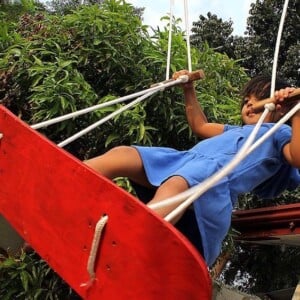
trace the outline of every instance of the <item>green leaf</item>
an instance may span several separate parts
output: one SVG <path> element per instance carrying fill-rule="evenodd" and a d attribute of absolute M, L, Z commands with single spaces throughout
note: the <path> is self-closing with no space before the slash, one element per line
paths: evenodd
<path fill-rule="evenodd" d="M 36 64 L 42 67 L 44 65 L 42 61 L 34 55 L 33 54 L 34 61 Z"/>
<path fill-rule="evenodd" d="M 105 147 L 109 146 L 111 143 L 119 139 L 120 137 L 120 135 L 115 133 L 114 134 L 110 134 L 106 140 L 105 143 Z"/>
<path fill-rule="evenodd" d="M 23 287 L 26 292 L 28 291 L 29 282 L 30 278 L 30 276 L 27 271 L 22 271 L 20 274 L 20 276 L 22 284 Z"/>
<path fill-rule="evenodd" d="M 68 60 L 66 61 L 59 61 L 59 65 L 61 68 L 65 68 L 70 65 L 76 62 L 72 60 Z"/>

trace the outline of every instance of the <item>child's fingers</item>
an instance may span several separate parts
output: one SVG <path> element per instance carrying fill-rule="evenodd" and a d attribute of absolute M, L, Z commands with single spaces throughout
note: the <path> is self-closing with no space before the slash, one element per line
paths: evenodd
<path fill-rule="evenodd" d="M 278 90 L 277 92 L 276 90 L 274 96 L 277 101 L 281 101 L 281 102 L 285 100 L 295 89 L 295 88 L 288 87 L 288 88 Z"/>
<path fill-rule="evenodd" d="M 172 79 L 176 80 L 176 78 L 177 80 L 180 76 L 185 75 L 189 73 L 187 70 L 181 70 L 176 72 L 175 72 L 172 77 Z"/>

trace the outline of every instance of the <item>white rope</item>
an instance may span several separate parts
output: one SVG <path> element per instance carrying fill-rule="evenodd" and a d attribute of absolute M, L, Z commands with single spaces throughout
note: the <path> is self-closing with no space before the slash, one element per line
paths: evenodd
<path fill-rule="evenodd" d="M 190 37 L 189 20 L 188 5 L 187 0 L 184 0 L 184 18 L 185 22 L 186 40 L 187 50 L 188 68 L 189 72 L 192 72 L 191 50 L 190 43 Z M 168 80 L 170 76 L 169 72 L 170 72 L 171 49 L 172 40 L 173 14 L 174 4 L 174 0 L 170 0 L 170 18 L 169 27 L 168 48 L 167 59 L 166 76 L 166 80 Z"/>
<path fill-rule="evenodd" d="M 119 114 L 130 108 L 143 100 L 151 96 L 155 93 L 162 89 L 162 87 L 164 88 L 176 85 L 180 83 L 186 82 L 188 80 L 188 76 L 183 75 L 178 78 L 178 79 L 170 81 L 171 82 L 161 83 L 162 84 L 154 87 L 153 87 L 151 91 L 143 95 L 130 103 L 115 111 L 107 116 L 84 129 L 70 137 L 58 144 L 59 147 L 63 147 L 77 139 L 107 121 Z"/>
<path fill-rule="evenodd" d="M 157 86 L 155 86 L 145 90 L 128 95 L 103 103 L 92 106 L 78 111 L 74 112 L 45 121 L 32 125 L 31 128 L 36 129 L 42 128 L 60 122 L 91 112 L 99 109 L 102 108 L 116 104 L 138 97 L 147 93 L 151 91 L 155 91 L 159 89 Z"/>
<path fill-rule="evenodd" d="M 282 35 L 283 27 L 287 11 L 288 5 L 289 0 L 285 0 L 285 1 L 282 14 L 281 13 L 281 18 L 278 32 L 277 37 L 274 55 L 273 65 L 272 72 L 271 90 L 270 94 L 271 97 L 274 96 L 276 79 L 276 75 L 277 69 L 278 59 L 280 44 L 281 37 Z"/>
<path fill-rule="evenodd" d="M 95 278 L 95 263 L 101 238 L 103 229 L 107 223 L 108 219 L 108 217 L 109 216 L 105 215 L 101 217 L 101 218 L 97 223 L 96 225 L 93 239 L 87 265 L 87 270 L 90 277 L 89 283 L 84 283 L 80 285 L 82 286 L 86 286 L 91 284 Z"/>
<path fill-rule="evenodd" d="M 70 137 L 58 144 L 58 147 L 63 147 L 70 143 L 99 126 L 109 120 L 118 115 L 145 99 L 149 97 L 157 91 L 152 91 L 140 97 L 128 104 L 119 109 L 114 111 L 114 112 L 103 118 L 93 124 L 82 130 Z"/>
<path fill-rule="evenodd" d="M 45 121 L 32 125 L 31 124 L 31 128 L 38 129 L 49 126 L 56 123 L 60 122 L 91 112 L 108 106 L 126 101 L 140 96 L 152 91 L 163 90 L 157 86 L 162 86 L 162 82 L 150 88 L 127 96 L 122 97 L 103 103 L 96 105 L 74 112 Z M 166 76 L 166 80 L 169 80 L 170 74 L 171 47 L 172 39 L 173 16 L 174 0 L 170 0 L 170 16 L 169 29 L 168 50 L 167 59 Z M 188 65 L 188 69 L 191 73 L 192 67 L 190 49 L 189 26 L 188 11 L 188 7 L 187 0 L 185 0 L 184 3 L 185 19 L 186 35 L 187 47 Z M 68 139 L 64 142 L 60 143 L 59 146 L 62 147 L 68 143 L 81 136 L 80 134 L 78 137 Z M 82 135 L 85 134 L 87 132 L 83 131 Z M 168 87 L 164 82 L 164 87 Z"/>
<path fill-rule="evenodd" d="M 300 102 L 287 114 L 278 122 L 265 134 L 253 144 L 250 146 L 244 148 L 245 152 L 238 154 L 224 169 L 217 173 L 209 180 L 212 180 L 207 182 L 203 181 L 200 188 L 189 198 L 165 217 L 165 220 L 170 222 L 174 218 L 181 213 L 198 198 L 220 180 L 229 173 L 246 157 L 260 145 L 268 138 L 283 124 L 297 111 L 300 109 Z"/>
<path fill-rule="evenodd" d="M 177 215 L 183 211 L 195 200 L 206 191 L 220 180 L 226 175 L 225 173 L 229 172 L 239 163 L 238 158 L 235 157 L 231 162 L 222 169 L 204 181 L 186 191 L 175 196 L 171 197 L 159 202 L 148 205 L 149 208 L 155 210 L 166 207 L 170 205 L 174 205 L 186 202 L 182 202 L 187 200 L 186 204 L 179 209 L 179 207 L 176 208 L 170 213 L 165 218 L 166 221 L 170 221 Z M 299 103 L 292 109 L 280 120 L 266 133 L 254 143 L 247 149 L 241 149 L 237 155 L 239 155 L 241 160 L 243 159 L 253 151 L 275 132 L 275 131 L 300 109 L 300 103 Z M 240 152 L 243 151 L 246 150 L 244 154 Z M 266 112 L 268 108 L 264 111 Z M 254 127 L 253 131 L 256 129 Z M 248 139 L 249 141 L 250 135 Z"/>
<path fill-rule="evenodd" d="M 170 14 L 169 29 L 168 46 L 167 58 L 166 75 L 166 79 L 167 81 L 170 77 L 170 70 L 171 52 L 172 36 L 173 20 L 173 16 L 174 0 L 170 0 Z"/>
<path fill-rule="evenodd" d="M 242 153 L 238 153 L 231 163 L 229 163 L 229 166 L 225 166 L 222 170 L 206 180 L 185 192 L 160 202 L 159 204 L 165 202 L 164 206 L 149 205 L 153 210 L 173 204 L 178 203 L 185 201 L 166 216 L 164 220 L 170 221 L 187 208 L 190 204 L 211 187 L 212 187 L 215 180 L 220 181 L 225 175 L 221 178 L 222 173 L 226 174 L 230 172 L 239 162 L 252 152 L 256 148 L 261 144 L 272 134 L 278 129 L 280 125 L 287 121 L 299 108 L 299 104 L 298 104 L 265 134 L 258 140 L 252 146 L 249 144 L 248 148 L 241 149 Z M 288 0 L 286 0 L 284 6 L 281 18 L 276 44 L 276 46 L 273 64 L 273 69 L 272 73 L 270 97 L 274 96 L 275 88 L 276 76 L 276 72 L 280 42 L 284 21 L 288 5 Z M 269 111 L 270 105 L 265 105 L 265 111 Z M 273 110 L 275 108 L 274 104 L 271 104 Z M 203 189 L 202 187 L 203 183 L 205 185 Z M 168 204 L 167 201 L 171 201 Z"/>
<path fill-rule="evenodd" d="M 184 0 L 184 4 L 185 20 L 186 39 L 187 49 L 188 64 L 188 68 L 189 72 L 192 72 L 191 52 L 190 47 L 190 32 L 189 28 L 188 5 L 187 0 Z"/>
<path fill-rule="evenodd" d="M 265 141 L 268 138 L 283 124 L 291 118 L 300 108 L 300 103 L 297 104 L 297 105 L 293 107 L 290 111 L 279 120 L 271 129 L 253 144 L 248 151 L 247 154 L 249 154 Z"/>
<path fill-rule="evenodd" d="M 200 183 L 193 188 L 191 193 L 187 193 L 190 198 L 184 197 L 185 202 L 184 202 L 165 217 L 165 221 L 170 221 L 182 211 L 186 208 L 195 200 L 201 195 L 214 185 L 225 176 L 235 168 L 245 156 L 245 154 L 249 146 L 253 141 L 266 115 L 270 111 L 266 108 L 265 110 L 248 138 L 240 150 L 232 160 L 231 162 L 217 172 Z M 148 206 L 153 210 L 170 205 L 177 204 L 183 201 L 182 197 L 179 197 L 180 194 L 170 198 Z M 182 193 L 183 194 L 187 192 Z"/>

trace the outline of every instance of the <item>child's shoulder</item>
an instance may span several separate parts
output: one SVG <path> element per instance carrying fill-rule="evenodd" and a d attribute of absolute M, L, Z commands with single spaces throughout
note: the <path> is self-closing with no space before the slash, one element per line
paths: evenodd
<path fill-rule="evenodd" d="M 250 131 L 254 129 L 255 128 L 255 124 L 234 125 L 228 124 L 224 124 L 224 133 L 225 131 L 234 130 L 245 130 Z M 276 131 L 281 132 L 291 132 L 291 128 L 289 125 L 285 124 L 281 124 L 281 125 L 277 127 Z M 265 131 L 272 129 L 276 124 L 274 123 L 263 123 L 261 126 L 261 128 Z"/>
<path fill-rule="evenodd" d="M 225 124 L 224 125 L 224 132 L 229 130 L 242 128 L 242 126 L 235 125 Z"/>

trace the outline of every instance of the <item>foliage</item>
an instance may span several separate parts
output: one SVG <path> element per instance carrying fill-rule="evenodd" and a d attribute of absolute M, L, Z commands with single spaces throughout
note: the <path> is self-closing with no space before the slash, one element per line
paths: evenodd
<path fill-rule="evenodd" d="M 240 197 L 239 201 L 238 206 L 237 208 L 241 210 L 248 209 L 262 208 L 264 207 L 281 205 L 285 204 L 289 204 L 298 203 L 300 198 L 300 188 L 295 189 L 297 190 L 289 191 L 284 191 L 280 196 L 270 199 L 266 199 L 260 198 L 255 195 L 251 194 L 246 194 Z"/>
<path fill-rule="evenodd" d="M 55 14 L 62 15 L 70 13 L 81 5 L 94 5 L 96 4 L 100 5 L 105 1 L 103 0 L 84 0 L 84 4 L 80 4 L 83 2 L 80 0 L 49 0 L 51 1 L 46 1 L 47 8 L 51 11 L 55 13 Z M 135 15 L 139 16 L 140 19 L 142 19 L 144 8 L 138 7 L 134 7 L 134 11 Z"/>
<path fill-rule="evenodd" d="M 49 10 L 55 12 L 55 14 L 62 15 L 70 13 L 72 13 L 72 11 L 78 8 L 81 4 L 81 0 L 53 0 L 49 1 L 46 1 L 47 7 L 48 5 Z M 102 1 L 100 0 L 100 2 L 104 2 Z"/>
<path fill-rule="evenodd" d="M 200 14 L 198 21 L 193 22 L 193 26 L 191 30 L 191 43 L 195 46 L 201 49 L 205 43 L 208 43 L 209 47 L 213 48 L 218 51 L 226 54 L 230 56 L 233 56 L 232 45 L 234 37 L 232 36 L 233 28 L 233 23 L 231 20 L 227 21 L 224 21 L 216 15 L 210 13 L 207 13 L 207 18 Z"/>
<path fill-rule="evenodd" d="M 31 0 L 21 0 L 23 2 L 10 5 L 6 4 L 0 3 L 0 51 L 5 49 L 14 42 L 18 40 L 19 36 L 15 31 L 17 21 L 21 15 L 27 12 L 34 12 L 36 8 L 33 4 Z"/>
<path fill-rule="evenodd" d="M 25 14 L 21 18 L 16 31 L 21 38 L 5 50 L 0 61 L 2 84 L 0 91 L 2 102 L 25 121 L 32 123 L 36 123 L 120 96 L 144 89 L 154 82 L 159 82 L 165 73 L 168 32 L 159 30 L 155 31 L 153 37 L 149 37 L 145 27 L 141 23 L 140 18 L 133 13 L 133 7 L 121 1 L 106 1 L 100 6 L 81 6 L 76 10 L 61 17 L 47 13 Z M 181 148 L 194 141 L 186 123 L 185 116 L 182 105 L 182 95 L 179 89 L 158 94 L 151 99 L 116 117 L 103 128 L 95 130 L 68 147 L 69 151 L 80 158 L 105 151 L 105 147 L 111 147 L 116 144 L 163 144 Z M 206 47 L 201 53 L 192 48 L 193 68 L 205 69 L 206 77 L 199 89 L 205 110 L 212 119 L 226 119 L 226 112 L 235 111 L 231 120 L 238 122 L 238 91 L 247 77 L 234 61 Z M 121 106 L 114 107 L 102 109 L 88 116 L 81 117 L 73 121 L 51 126 L 43 131 L 52 141 L 59 142 Z M 173 56 L 171 71 L 186 68 L 186 46 L 184 32 L 175 24 L 172 50 Z M 211 86 L 218 86 L 217 90 L 211 90 Z"/>
<path fill-rule="evenodd" d="M 244 53 L 247 53 L 247 58 L 243 65 L 250 70 L 252 75 L 264 72 L 270 74 L 273 66 L 274 53 L 278 30 L 284 2 L 283 0 L 275 1 L 267 0 L 261 1 L 257 0 L 255 4 L 252 4 L 249 13 L 250 15 L 247 21 L 247 35 Z M 298 38 L 298 34 L 300 29 L 299 0 L 290 0 L 288 6 L 287 13 L 285 17 L 282 35 L 280 41 L 280 48 L 278 60 L 278 76 L 289 79 L 290 83 L 298 86 L 300 85 L 298 69 L 299 63 L 299 55 L 300 47 Z"/>
<path fill-rule="evenodd" d="M 210 121 L 214 121 L 239 123 L 239 91 L 241 87 L 247 79 L 247 77 L 242 68 L 239 67 L 237 63 L 226 56 L 216 52 L 206 45 L 198 52 L 195 48 L 191 48 L 192 70 L 203 69 L 205 73 L 205 78 L 196 84 L 196 88 L 199 100 Z M 190 130 L 186 121 L 182 98 L 182 93 L 180 89 L 176 89 L 171 91 L 165 91 L 152 102 L 151 106 L 147 106 L 147 120 L 159 130 L 156 134 L 156 144 L 168 146 L 184 150 L 195 143 L 195 138 Z M 156 74 L 159 70 L 166 70 L 166 61 L 168 46 L 168 31 L 169 23 L 162 31 L 158 28 L 154 33 L 153 39 L 156 47 L 149 52 L 146 49 L 146 57 L 151 61 L 153 69 L 152 74 Z M 170 68 L 172 73 L 178 70 L 187 68 L 187 50 L 185 38 L 185 34 L 180 28 L 180 18 L 171 22 L 174 24 L 172 40 L 172 57 Z M 163 18 L 168 21 L 167 17 Z M 231 112 L 230 116 L 227 112 Z"/>
<path fill-rule="evenodd" d="M 193 22 L 191 42 L 200 49 L 205 41 L 212 47 L 221 53 L 225 53 L 231 58 L 235 60 L 239 60 L 241 65 L 246 69 L 248 75 L 252 77 L 258 74 L 271 74 L 273 65 L 275 45 L 277 37 L 277 33 L 283 8 L 284 0 L 275 1 L 269 0 L 258 0 L 254 3 L 252 3 L 247 22 L 247 29 L 244 36 L 232 36 L 232 20 L 225 21 L 210 13 L 207 14 L 207 18 L 201 15 L 197 21 Z M 283 31 L 280 43 L 280 48 L 278 60 L 277 76 L 287 79 L 289 83 L 296 86 L 300 86 L 299 77 L 299 55 L 300 47 L 298 39 L 299 25 L 299 0 L 290 0 L 288 6 L 287 14 L 284 21 Z"/>
<path fill-rule="evenodd" d="M 31 300 L 36 299 L 50 300 L 59 299 L 72 300 L 81 299 L 52 271 L 45 261 L 41 260 L 34 252 L 30 253 L 23 252 L 19 255 L 6 257 L 0 254 L 0 297 L 2 300 L 23 299 Z"/>
<path fill-rule="evenodd" d="M 229 285 L 234 286 L 248 293 L 265 293 L 270 291 L 279 290 L 296 286 L 299 280 L 299 271 L 300 267 L 299 260 L 299 252 L 298 247 L 291 247 L 267 245 L 243 244 L 236 245 L 237 248 L 223 274 L 224 282 Z"/>
<path fill-rule="evenodd" d="M 103 96 L 123 94 L 142 87 L 139 80 L 145 73 L 146 69 L 143 64 L 137 64 L 136 68 L 131 67 L 141 60 L 143 47 L 149 42 L 143 38 L 145 31 L 139 18 L 133 14 L 132 6 L 125 4 L 121 1 L 108 1 L 100 6 L 82 6 L 76 11 L 61 18 L 56 16 L 43 13 L 23 15 L 16 30 L 22 39 L 16 40 L 14 44 L 6 49 L 0 62 L 2 85 L 1 94 L 2 102 L 25 121 L 32 122 L 37 122 L 89 106 L 100 102 Z M 44 131 L 47 136 L 55 141 L 63 140 L 65 136 L 73 133 L 93 122 L 108 110 L 104 110 L 76 121 L 58 125 Z M 84 145 L 91 145 L 82 138 L 82 143 L 68 149 L 76 154 L 89 151 Z M 107 132 L 101 131 L 101 135 L 107 138 L 112 131 L 112 126 L 107 126 Z M 128 137 L 128 133 L 124 133 L 124 138 Z"/>
<path fill-rule="evenodd" d="M 3 25 L 8 22 L 11 23 L 9 22 L 17 21 L 19 16 L 23 13 L 24 13 L 24 9 L 23 5 L 19 4 L 12 5 L 2 4 L 0 2 L 1 24 Z"/>

